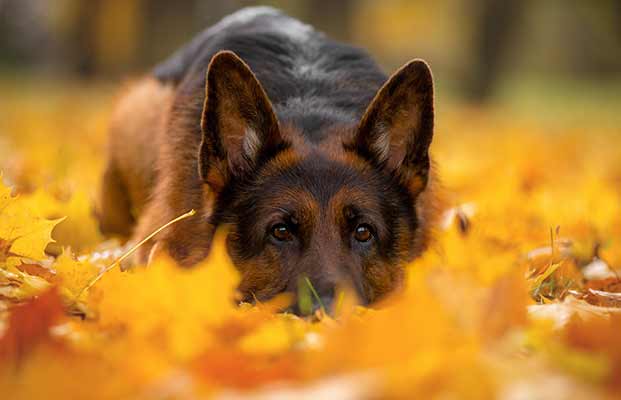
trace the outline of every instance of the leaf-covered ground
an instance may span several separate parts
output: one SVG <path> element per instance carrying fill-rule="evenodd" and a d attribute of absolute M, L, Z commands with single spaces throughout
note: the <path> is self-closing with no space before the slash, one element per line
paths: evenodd
<path fill-rule="evenodd" d="M 192 270 L 180 269 L 164 258 L 150 266 L 123 272 L 113 265 L 124 250 L 99 235 L 92 214 L 104 152 L 105 127 L 112 100 L 109 89 L 44 83 L 6 89 L 0 113 L 0 170 L 4 171 L 0 188 L 0 399 L 192 398 L 253 396 L 257 398 L 416 398 L 424 396 L 448 398 L 617 398 L 621 391 L 621 229 L 621 135 L 617 128 L 589 122 L 544 124 L 507 114 L 440 106 L 433 150 L 443 180 L 448 205 L 432 249 L 409 267 L 406 289 L 370 310 L 359 307 L 344 293 L 334 318 L 318 315 L 314 322 L 274 312 L 286 298 L 255 306 L 235 304 L 236 271 L 226 257 L 220 237 L 209 260 Z"/>

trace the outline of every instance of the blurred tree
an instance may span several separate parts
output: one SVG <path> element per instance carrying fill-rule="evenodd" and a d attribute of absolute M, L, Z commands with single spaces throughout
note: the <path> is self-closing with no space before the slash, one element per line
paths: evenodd
<path fill-rule="evenodd" d="M 5 67 L 30 65 L 42 62 L 50 57 L 53 51 L 52 42 L 50 35 L 50 27 L 46 17 L 46 0 L 0 0 L 0 65 Z"/>
<path fill-rule="evenodd" d="M 497 81 L 509 73 L 535 74 L 573 79 L 608 79 L 621 75 L 621 0 L 601 0 L 590 2 L 555 0 L 541 2 L 518 0 L 437 0 L 433 2 L 400 0 L 203 0 L 0 0 L 0 66 L 23 70 L 30 67 L 68 71 L 75 75 L 87 77 L 125 74 L 132 71 L 142 71 L 167 56 L 198 32 L 241 7 L 263 4 L 275 6 L 336 38 L 365 47 L 390 69 L 413 57 L 422 57 L 432 62 L 436 73 L 444 82 L 461 78 L 463 91 L 473 99 L 484 101 L 493 94 Z"/>
<path fill-rule="evenodd" d="M 472 53 L 473 57 L 472 67 L 466 81 L 465 94 L 472 100 L 479 102 L 489 100 L 502 72 L 506 72 L 504 64 L 508 57 L 521 74 L 535 72 L 541 75 L 547 74 L 556 78 L 563 75 L 570 78 L 597 81 L 621 76 L 621 0 L 602 0 L 595 2 L 570 2 L 559 0 L 542 3 L 517 0 L 479 0 L 477 9 L 475 43 Z"/>
<path fill-rule="evenodd" d="M 70 55 L 70 68 L 81 76 L 86 77 L 94 75 L 97 71 L 96 63 L 97 59 L 95 55 L 96 51 L 95 44 L 96 46 L 95 28 L 100 9 L 104 0 L 92 0 L 88 2 L 78 1 L 75 2 L 75 12 L 74 17 L 67 28 L 67 40 L 65 44 Z"/>
<path fill-rule="evenodd" d="M 514 39 L 515 29 L 522 15 L 524 0 L 480 0 L 477 8 L 478 14 L 476 24 L 477 28 L 475 38 L 473 53 L 473 60 L 470 77 L 466 81 L 465 93 L 472 101 L 484 101 L 490 96 L 501 69 L 503 60 L 506 53 L 512 47 L 510 42 Z"/>
<path fill-rule="evenodd" d="M 142 5 L 142 12 L 144 23 L 140 41 L 140 53 L 142 66 L 149 66 L 166 57 L 185 42 L 191 39 L 192 35 L 218 20 L 221 16 L 226 14 L 235 8 L 235 1 L 215 0 L 208 1 L 186 0 L 145 0 Z"/>
<path fill-rule="evenodd" d="M 69 58 L 69 68 L 82 77 L 87 77 L 121 71 L 135 64 L 138 39 L 141 34 L 142 16 L 140 12 L 141 0 L 66 0 L 66 7 L 69 15 L 64 17 L 64 36 L 63 45 Z"/>
<path fill-rule="evenodd" d="M 351 28 L 352 17 L 355 6 L 357 5 L 355 0 L 310 0 L 306 2 L 305 21 L 326 32 L 329 36 L 346 41 L 350 40 L 352 35 Z"/>

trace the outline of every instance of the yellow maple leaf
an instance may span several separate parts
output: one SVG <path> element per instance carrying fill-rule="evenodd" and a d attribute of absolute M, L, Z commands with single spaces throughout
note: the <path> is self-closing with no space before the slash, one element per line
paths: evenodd
<path fill-rule="evenodd" d="M 304 328 L 305 323 L 300 319 L 287 314 L 283 314 L 272 318 L 259 326 L 256 330 L 247 336 L 241 339 L 239 345 L 241 350 L 248 353 L 259 354 L 277 354 L 292 349 L 294 345 L 300 343 L 304 338 L 306 331 Z"/>
<path fill-rule="evenodd" d="M 2 176 L 0 173 L 0 212 L 7 206 L 11 199 L 11 189 L 3 184 L 2 179 L 1 181 Z"/>
<path fill-rule="evenodd" d="M 17 198 L 10 195 L 10 189 L 0 181 L 0 240 L 11 245 L 4 246 L 5 252 L 4 257 L 0 254 L 0 260 L 4 259 L 7 265 L 13 266 L 17 265 L 24 259 L 28 259 L 40 261 L 46 258 L 44 250 L 48 244 L 53 241 L 51 233 L 55 226 L 65 218 L 53 220 L 47 220 L 36 215 Z"/>
<path fill-rule="evenodd" d="M 34 297 L 42 292 L 50 286 L 49 282 L 43 278 L 38 276 L 29 274 L 11 266 L 0 267 L 0 297 L 6 298 L 14 302 L 20 302 Z"/>
<path fill-rule="evenodd" d="M 127 330 L 128 336 L 138 340 L 157 336 L 161 342 L 161 347 L 177 357 L 186 358 L 201 352 L 211 341 L 207 327 L 217 325 L 237 311 L 234 296 L 235 290 L 239 282 L 239 274 L 229 259 L 222 234 L 215 238 L 210 256 L 202 263 L 190 269 L 182 269 L 167 257 L 160 257 L 147 267 L 134 269 L 124 272 L 116 268 L 109 270 L 93 288 L 101 293 L 98 309 L 100 314 L 100 322 L 103 327 L 120 326 Z"/>
<path fill-rule="evenodd" d="M 103 237 L 99 231 L 92 209 L 91 199 L 86 191 L 75 187 L 72 191 L 68 200 L 62 201 L 44 189 L 37 189 L 32 193 L 19 198 L 34 212 L 43 217 L 52 219 L 62 215 L 67 217 L 54 229 L 54 237 L 57 242 L 58 250 L 60 254 L 60 247 L 70 246 L 74 252 L 79 252 L 85 249 L 91 248 L 96 244 L 102 241 Z"/>
<path fill-rule="evenodd" d="M 63 253 L 57 258 L 53 266 L 54 269 L 60 282 L 61 293 L 66 297 L 72 300 L 81 300 L 77 298 L 86 292 L 82 290 L 88 285 L 91 280 L 95 278 L 101 269 L 87 262 L 82 262 L 74 258 L 68 249 L 64 249 Z"/>

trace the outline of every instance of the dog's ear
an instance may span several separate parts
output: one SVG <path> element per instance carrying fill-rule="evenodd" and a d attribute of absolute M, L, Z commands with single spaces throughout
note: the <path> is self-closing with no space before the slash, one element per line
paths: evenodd
<path fill-rule="evenodd" d="M 199 172 L 203 181 L 211 185 L 218 191 L 231 176 L 242 176 L 255 168 L 263 160 L 268 158 L 284 146 L 280 132 L 278 122 L 266 93 L 247 64 L 231 51 L 221 51 L 214 55 L 209 65 L 206 80 L 206 92 L 201 124 L 203 137 L 199 153 Z"/>
<path fill-rule="evenodd" d="M 427 64 L 421 60 L 412 60 L 394 73 L 378 92 L 367 109 L 351 142 L 345 144 L 347 148 L 354 151 L 380 168 L 387 168 L 415 193 L 420 192 L 427 184 L 430 165 L 428 150 L 432 140 L 434 119 L 432 74 Z"/>

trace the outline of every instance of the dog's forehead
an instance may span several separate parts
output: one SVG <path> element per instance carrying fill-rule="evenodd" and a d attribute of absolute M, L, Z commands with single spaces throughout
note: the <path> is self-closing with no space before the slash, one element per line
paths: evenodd
<path fill-rule="evenodd" d="M 269 175 L 261 179 L 262 196 L 265 201 L 272 201 L 279 198 L 285 201 L 294 202 L 302 198 L 310 197 L 322 207 L 326 207 L 337 198 L 344 203 L 348 200 L 364 200 L 368 201 L 377 197 L 379 187 L 376 176 L 368 169 L 363 170 L 342 161 L 332 159 L 319 153 L 312 153 L 306 156 L 286 165 L 271 170 Z"/>

